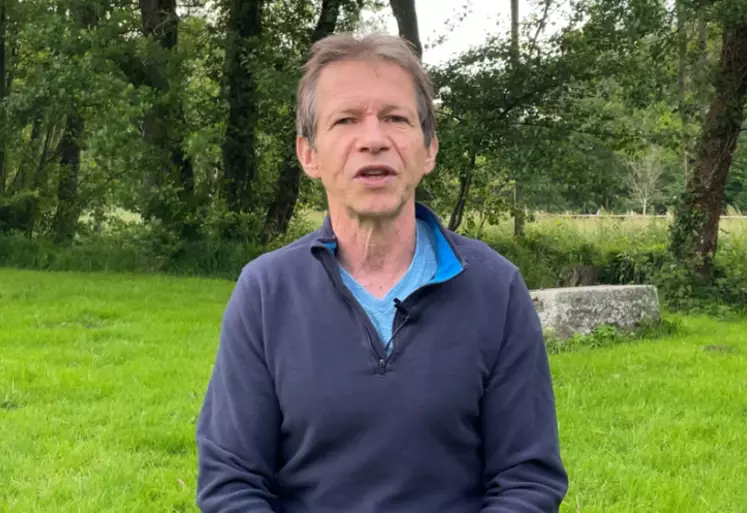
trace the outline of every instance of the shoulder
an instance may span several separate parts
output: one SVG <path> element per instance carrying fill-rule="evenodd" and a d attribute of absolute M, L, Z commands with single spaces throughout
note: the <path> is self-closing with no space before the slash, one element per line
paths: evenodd
<path fill-rule="evenodd" d="M 240 273 L 239 282 L 271 279 L 294 272 L 295 269 L 308 265 L 308 261 L 311 256 L 311 245 L 320 235 L 316 232 L 312 232 L 281 247 L 263 253 L 245 264 Z"/>
<path fill-rule="evenodd" d="M 286 299 L 303 287 L 314 270 L 316 260 L 312 254 L 311 247 L 314 241 L 320 235 L 316 232 L 312 232 L 281 247 L 264 253 L 254 258 L 245 264 L 240 271 L 235 283 L 233 296 L 240 303 L 252 302 L 259 307 L 274 298 Z"/>

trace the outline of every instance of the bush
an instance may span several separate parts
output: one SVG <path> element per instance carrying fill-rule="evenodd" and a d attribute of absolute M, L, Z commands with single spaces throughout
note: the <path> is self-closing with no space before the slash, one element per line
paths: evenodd
<path fill-rule="evenodd" d="M 214 237 L 200 239 L 193 241 L 180 241 L 171 233 L 141 229 L 102 234 L 90 234 L 78 237 L 71 246 L 59 246 L 44 238 L 29 239 L 20 235 L 0 235 L 0 266 L 55 271 L 85 271 L 160 273 L 235 278 L 247 262 L 273 247 L 252 242 L 222 241 Z"/>
<path fill-rule="evenodd" d="M 624 343 L 630 343 L 643 340 L 647 341 L 671 337 L 681 330 L 681 324 L 676 320 L 665 318 L 655 323 L 642 325 L 631 331 L 623 331 L 614 326 L 606 325 L 597 326 L 590 334 L 575 334 L 566 340 L 561 340 L 551 334 L 545 334 L 546 345 L 550 354 L 558 354 L 582 350 L 608 347 Z"/>
<path fill-rule="evenodd" d="M 737 230 L 721 239 L 716 259 L 714 279 L 706 283 L 668 253 L 667 227 L 658 223 L 643 224 L 641 220 L 604 219 L 590 220 L 541 220 L 528 224 L 524 237 L 514 238 L 509 223 L 485 229 L 482 239 L 519 267 L 529 288 L 536 289 L 565 286 L 568 276 L 590 270 L 591 274 L 579 277 L 588 282 L 574 284 L 652 284 L 657 286 L 662 303 L 671 310 L 699 311 L 723 315 L 734 310 L 747 309 L 747 239 Z M 226 217 L 214 212 L 203 223 L 203 231 L 197 240 L 186 240 L 156 224 L 114 222 L 107 231 L 99 233 L 89 230 L 80 235 L 70 247 L 60 247 L 43 238 L 30 240 L 21 235 L 0 235 L 0 266 L 54 270 L 134 272 L 155 272 L 186 275 L 200 275 L 235 279 L 243 266 L 258 255 L 281 246 L 315 229 L 320 220 L 312 215 L 297 216 L 285 237 L 267 242 L 257 236 L 257 219 L 232 220 L 237 238 L 225 240 Z"/>
<path fill-rule="evenodd" d="M 515 239 L 508 229 L 489 230 L 483 238 L 487 243 L 519 267 L 529 287 L 535 289 L 562 286 L 564 273 L 572 267 L 593 267 L 595 284 L 654 284 L 657 288 L 663 305 L 671 310 L 704 312 L 717 315 L 747 309 L 747 241 L 736 235 L 721 239 L 714 266 L 713 280 L 705 281 L 668 253 L 667 231 L 659 226 L 640 227 L 636 233 L 618 222 L 599 223 L 591 228 L 572 221 L 558 221 L 529 224 L 524 237 Z"/>
<path fill-rule="evenodd" d="M 102 231 L 93 230 L 93 224 L 81 224 L 78 235 L 70 246 L 60 246 L 43 236 L 30 239 L 21 234 L 0 234 L 0 266 L 55 271 L 89 271 L 159 273 L 216 277 L 234 280 L 248 262 L 262 254 L 275 249 L 315 229 L 314 223 L 302 216 L 292 222 L 287 233 L 282 237 L 268 241 L 262 240 L 259 217 L 248 214 L 240 217 L 216 210 L 205 211 L 199 233 L 189 240 L 156 221 L 145 223 L 124 220 L 116 215 L 109 217 Z"/>

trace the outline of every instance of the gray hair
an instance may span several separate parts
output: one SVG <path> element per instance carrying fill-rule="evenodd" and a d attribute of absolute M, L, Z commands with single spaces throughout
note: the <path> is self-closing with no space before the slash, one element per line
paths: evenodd
<path fill-rule="evenodd" d="M 313 45 L 311 55 L 303 68 L 303 75 L 297 88 L 296 124 L 297 134 L 307 139 L 313 145 L 317 124 L 316 101 L 316 89 L 321 71 L 328 65 L 335 62 L 349 60 L 384 60 L 400 66 L 412 77 L 415 91 L 415 97 L 419 119 L 426 146 L 430 144 L 435 135 L 436 128 L 433 84 L 417 56 L 412 45 L 403 38 L 386 34 L 371 34 L 358 39 L 349 34 L 338 34 L 329 36 L 318 41 Z"/>

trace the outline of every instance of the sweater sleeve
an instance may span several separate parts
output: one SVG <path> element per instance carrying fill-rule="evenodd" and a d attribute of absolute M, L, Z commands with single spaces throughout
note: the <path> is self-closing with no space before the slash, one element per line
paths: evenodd
<path fill-rule="evenodd" d="M 261 340 L 259 289 L 252 285 L 245 268 L 224 312 L 217 355 L 198 421 L 196 434 L 198 466 L 197 487 L 197 505 L 203 513 L 273 513 L 273 497 L 271 481 L 275 473 L 280 414 L 273 381 L 265 361 Z"/>
<path fill-rule="evenodd" d="M 484 441 L 485 472 L 484 479 L 486 488 L 482 513 L 557 513 L 567 491 L 568 478 L 561 459 L 555 401 L 548 359 L 540 322 L 527 288 L 521 275 L 516 271 L 509 292 L 508 308 L 501 348 L 482 400 L 482 425 Z"/>

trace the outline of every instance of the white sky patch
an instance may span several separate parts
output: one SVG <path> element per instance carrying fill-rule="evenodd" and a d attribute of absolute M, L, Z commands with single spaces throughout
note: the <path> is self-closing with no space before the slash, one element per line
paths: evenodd
<path fill-rule="evenodd" d="M 510 28 L 511 13 L 510 0 L 465 0 L 459 3 L 446 0 L 415 0 L 421 41 L 425 47 L 423 60 L 426 64 L 435 65 L 468 49 L 484 42 L 489 35 L 508 32 Z M 532 15 L 540 15 L 542 11 L 541 0 L 519 0 L 519 13 L 522 20 Z M 562 18 L 558 10 L 565 7 L 565 2 L 555 1 L 547 21 L 560 24 Z M 393 34 L 397 34 L 397 24 L 393 16 L 387 16 L 386 31 Z M 434 42 L 438 36 L 447 33 L 447 38 L 442 44 L 429 49 L 430 43 Z M 454 25 L 453 30 L 445 25 L 453 20 Z M 466 12 L 466 17 L 460 22 L 457 18 Z"/>

